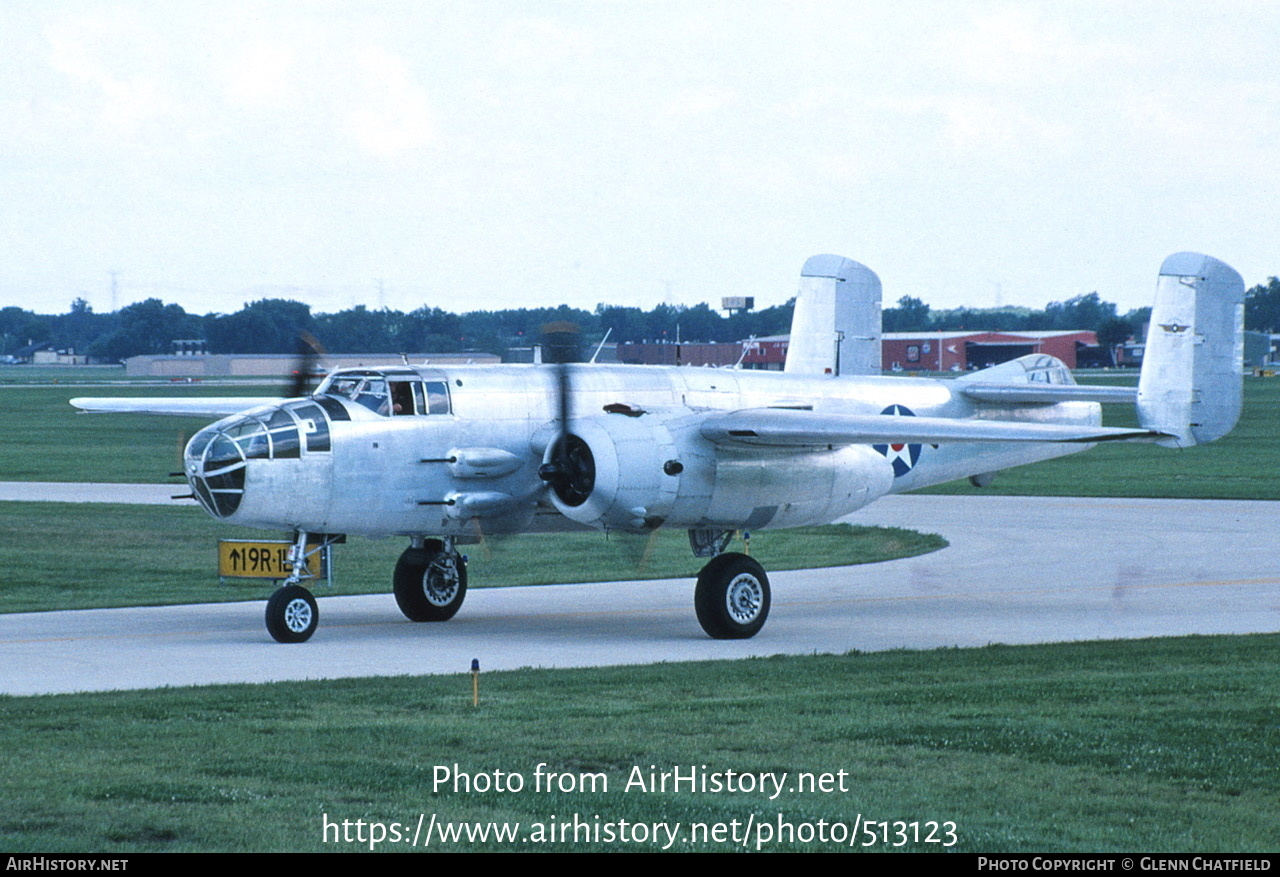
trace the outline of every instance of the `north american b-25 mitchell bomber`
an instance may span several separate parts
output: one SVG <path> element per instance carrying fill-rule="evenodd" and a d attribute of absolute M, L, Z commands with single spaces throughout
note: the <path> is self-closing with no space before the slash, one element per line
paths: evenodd
<path fill-rule="evenodd" d="M 755 559 L 726 549 L 735 531 L 823 524 L 844 517 L 884 495 L 967 477 L 980 483 L 999 470 L 1069 454 L 1109 441 L 1144 441 L 1178 449 L 1215 440 L 1233 428 L 1241 406 L 1243 281 L 1230 266 L 1205 255 L 1178 252 L 1162 263 L 1138 387 L 1080 386 L 1060 359 L 1037 353 L 950 379 L 880 376 L 880 280 L 869 268 L 841 256 L 814 256 L 803 267 L 784 372 L 584 363 L 344 368 L 329 373 L 314 392 L 293 398 L 72 399 L 80 410 L 221 417 L 192 436 L 184 451 L 184 474 L 202 508 L 224 522 L 294 533 L 293 573 L 267 601 L 267 629 L 278 642 L 305 642 L 317 628 L 318 606 L 304 583 L 307 545 L 349 534 L 408 538 L 392 577 L 397 606 L 412 622 L 444 621 L 454 616 L 466 596 L 467 568 L 459 547 L 488 535 L 592 529 L 644 534 L 660 528 L 686 529 L 694 555 L 708 558 L 693 589 L 696 615 L 707 635 L 723 639 L 753 637 L 764 625 L 771 603 L 769 576 Z M 1101 403 L 1136 403 L 1139 429 L 1102 427 Z"/>

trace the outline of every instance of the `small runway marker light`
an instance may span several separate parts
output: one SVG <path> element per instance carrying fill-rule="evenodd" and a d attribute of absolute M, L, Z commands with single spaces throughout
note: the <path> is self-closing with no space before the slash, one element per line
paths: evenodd
<path fill-rule="evenodd" d="M 473 707 L 478 706 L 478 681 L 480 668 L 479 659 L 473 659 L 471 663 L 471 671 L 473 695 Z"/>

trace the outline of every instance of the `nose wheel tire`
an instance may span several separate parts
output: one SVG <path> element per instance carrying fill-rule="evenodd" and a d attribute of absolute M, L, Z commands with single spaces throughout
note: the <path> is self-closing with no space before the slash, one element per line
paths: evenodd
<path fill-rule="evenodd" d="M 271 636 L 279 643 L 298 643 L 307 641 L 315 631 L 318 624 L 318 609 L 315 599 L 306 588 L 294 584 L 277 589 L 268 600 L 266 610 L 266 627 Z"/>
<path fill-rule="evenodd" d="M 446 621 L 455 615 L 464 601 L 467 581 L 465 560 L 456 552 L 446 551 L 439 540 L 427 540 L 421 549 L 410 548 L 405 550 L 397 563 L 393 578 L 394 592 L 397 604 L 408 620 L 419 622 Z"/>
<path fill-rule="evenodd" d="M 708 635 L 716 639 L 744 639 L 753 637 L 763 626 L 767 618 L 771 602 L 771 594 L 768 579 L 762 567 L 751 557 L 738 553 L 727 553 L 716 556 L 704 566 L 698 577 L 695 592 L 695 611 L 700 624 Z"/>

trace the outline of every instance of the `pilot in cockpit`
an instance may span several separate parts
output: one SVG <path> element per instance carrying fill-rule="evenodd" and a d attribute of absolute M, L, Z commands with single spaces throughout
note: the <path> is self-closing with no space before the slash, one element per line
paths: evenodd
<path fill-rule="evenodd" d="M 386 410 L 380 409 L 378 413 L 398 415 L 406 415 L 415 413 L 413 387 L 413 382 L 403 381 L 393 381 L 389 383 L 390 391 L 389 406 Z"/>

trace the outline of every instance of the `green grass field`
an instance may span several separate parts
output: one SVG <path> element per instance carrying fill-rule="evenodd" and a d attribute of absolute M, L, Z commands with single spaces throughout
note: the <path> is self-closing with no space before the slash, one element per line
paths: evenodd
<path fill-rule="evenodd" d="M 439 820 L 520 823 L 526 835 L 553 818 L 642 822 L 791 824 L 867 820 L 954 822 L 957 852 L 1274 851 L 1280 826 L 1280 776 L 1274 761 L 1280 742 L 1280 635 L 778 658 L 569 671 L 530 670 L 482 675 L 480 707 L 472 708 L 469 676 L 351 680 L 0 699 L 0 847 L 9 853 L 369 849 L 322 842 L 322 819 L 414 823 L 422 812 Z M 705 765 L 708 772 L 787 772 L 789 786 L 781 795 L 623 790 L 634 766 L 647 773 L 651 765 L 660 770 Z M 434 786 L 435 767 L 473 772 L 520 772 L 529 786 L 518 793 L 472 793 Z M 532 776 L 541 762 L 557 773 L 604 773 L 608 790 L 534 793 Z M 491 843 L 448 843 L 446 849 L 537 850 L 658 849 L 662 844 Z M 830 792 L 794 790 L 797 773 L 830 774 Z M 687 843 L 687 834 L 672 850 L 733 850 L 732 843 Z M 816 841 L 764 846 L 770 850 L 838 849 Z"/>
<path fill-rule="evenodd" d="M 68 378 L 55 385 L 0 384 L 0 415 L 5 425 L 0 441 L 0 481 L 48 481 L 140 483 L 166 483 L 168 473 L 182 469 L 182 451 L 191 435 L 211 421 L 199 418 L 125 414 L 81 414 L 68 404 L 68 399 L 79 396 L 230 396 L 275 395 L 279 387 L 261 384 L 72 385 Z"/>
<path fill-rule="evenodd" d="M 232 579 L 218 583 L 216 543 L 219 538 L 285 538 L 289 536 L 217 524 L 196 507 L 4 502 L 0 504 L 0 567 L 7 571 L 0 585 L 0 612 L 265 599 L 274 587 L 270 580 Z M 495 538 L 463 549 L 472 557 L 468 584 L 481 587 L 696 576 L 701 561 L 692 556 L 683 531 L 659 531 L 653 539 L 585 533 Z M 898 529 L 833 525 L 760 533 L 751 540 L 751 552 L 771 570 L 794 569 L 818 564 L 834 566 L 883 561 L 937 550 L 947 543 L 939 536 Z M 391 573 L 405 540 L 354 538 L 334 548 L 334 587 L 316 586 L 319 595 L 390 592 Z"/>
<path fill-rule="evenodd" d="M 920 491 L 941 494 L 1049 495 L 1060 496 L 1132 496 L 1139 497 L 1280 500 L 1280 378 L 1245 377 L 1243 409 L 1239 423 L 1229 435 L 1214 443 L 1184 450 L 1171 450 L 1147 445 L 1116 443 L 1101 445 L 1084 452 L 1000 473 L 992 486 L 976 489 L 964 480 Z M 1104 423 L 1118 427 L 1137 427 L 1132 407 L 1124 405 L 1104 405 Z M 1119 380 L 1092 376 L 1080 379 L 1081 383 L 1135 383 L 1136 377 Z"/>

